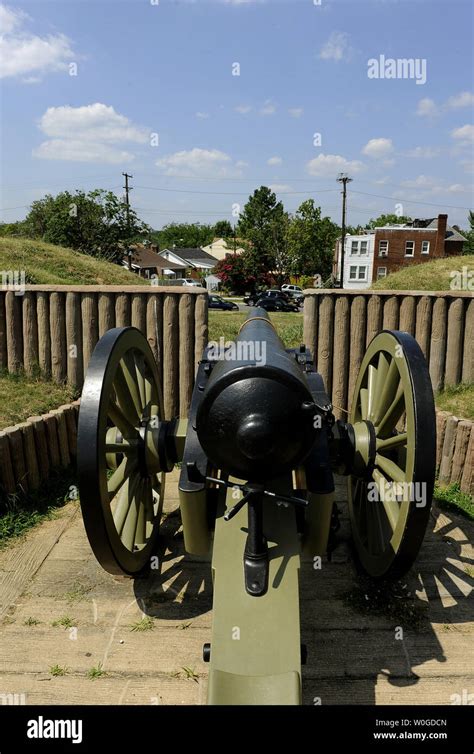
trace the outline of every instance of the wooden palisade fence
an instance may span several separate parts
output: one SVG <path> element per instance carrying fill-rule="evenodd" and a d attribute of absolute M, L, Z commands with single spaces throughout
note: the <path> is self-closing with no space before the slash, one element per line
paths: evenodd
<path fill-rule="evenodd" d="M 24 370 L 28 376 L 39 372 L 59 383 L 67 381 L 77 389 L 82 387 L 89 360 L 98 339 L 108 330 L 117 326 L 135 326 L 146 335 L 158 365 L 163 387 L 165 417 L 186 416 L 190 401 L 196 369 L 207 341 L 207 293 L 201 288 L 126 286 L 26 286 L 21 296 L 13 290 L 0 291 L 0 370 L 5 369 L 14 374 Z"/>
<path fill-rule="evenodd" d="M 329 394 L 332 398 L 339 418 L 344 414 L 340 409 L 350 410 L 350 405 L 360 365 L 367 346 L 374 336 L 383 329 L 403 330 L 413 335 L 419 343 L 428 363 L 433 387 L 436 393 L 447 386 L 463 382 L 470 383 L 474 381 L 474 295 L 469 292 L 440 292 L 329 290 L 308 290 L 304 304 L 304 342 L 311 349 L 317 370 L 322 374 Z"/>

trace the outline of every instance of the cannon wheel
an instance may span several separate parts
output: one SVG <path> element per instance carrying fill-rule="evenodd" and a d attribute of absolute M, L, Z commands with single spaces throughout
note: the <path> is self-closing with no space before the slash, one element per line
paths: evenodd
<path fill-rule="evenodd" d="M 350 419 L 355 435 L 355 473 L 349 477 L 349 507 L 354 542 L 361 565 L 370 576 L 397 578 L 410 568 L 419 551 L 429 518 L 434 483 L 436 451 L 436 429 L 433 393 L 427 365 L 419 345 L 411 335 L 396 331 L 383 331 L 372 340 L 363 359 L 355 388 Z"/>
<path fill-rule="evenodd" d="M 162 399 L 157 366 L 146 338 L 136 328 L 115 328 L 107 332 L 97 344 L 90 361 L 83 389 L 79 415 L 77 459 L 80 501 L 86 532 L 94 554 L 104 569 L 114 574 L 134 576 L 148 566 L 158 532 L 163 502 L 165 473 L 160 473 L 159 460 L 151 457 L 146 432 L 150 422 L 157 423 L 162 417 Z"/>

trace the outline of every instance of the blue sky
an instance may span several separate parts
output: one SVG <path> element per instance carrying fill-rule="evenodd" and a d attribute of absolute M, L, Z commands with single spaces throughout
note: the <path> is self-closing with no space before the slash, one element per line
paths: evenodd
<path fill-rule="evenodd" d="M 221 0 L 172 2 L 168 0 L 67 0 L 19 2 L 2 5 L 2 131 L 1 220 L 22 219 L 34 198 L 66 188 L 109 188 L 121 193 L 123 170 L 133 174 L 131 201 L 141 217 L 155 228 L 171 221 L 209 222 L 232 217 L 253 190 L 263 183 L 272 186 L 290 212 L 310 196 L 334 219 L 340 221 L 340 188 L 335 180 L 342 170 L 350 175 L 348 222 L 355 225 L 383 212 L 393 212 L 400 201 L 405 214 L 427 218 L 448 211 L 449 221 L 466 227 L 467 208 L 472 207 L 473 151 L 473 66 L 472 43 L 473 3 L 469 0 L 405 0 L 335 1 Z M 419 78 L 426 64 L 426 83 L 417 83 L 416 78 L 368 78 L 369 59 L 417 59 Z"/>

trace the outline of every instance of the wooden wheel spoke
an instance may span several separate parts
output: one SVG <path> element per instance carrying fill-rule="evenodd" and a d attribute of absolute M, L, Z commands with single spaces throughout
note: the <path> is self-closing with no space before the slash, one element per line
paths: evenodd
<path fill-rule="evenodd" d="M 375 398 L 376 378 L 376 368 L 371 363 L 368 368 L 368 380 L 367 385 L 368 397 L 367 414 L 367 418 L 370 419 L 372 412 Z"/>
<path fill-rule="evenodd" d="M 136 453 L 137 448 L 137 444 L 127 443 L 105 443 L 105 451 L 107 454 L 112 453 L 119 454 L 128 455 Z"/>
<path fill-rule="evenodd" d="M 108 480 L 107 487 L 109 494 L 109 499 L 112 500 L 134 471 L 136 467 L 135 459 L 124 458 Z"/>
<path fill-rule="evenodd" d="M 402 382 L 400 382 L 395 396 L 392 402 L 380 421 L 376 428 L 377 435 L 381 437 L 385 437 L 391 433 L 405 410 L 405 395 Z"/>
<path fill-rule="evenodd" d="M 141 418 L 143 407 L 140 390 L 137 384 L 136 369 L 135 362 L 132 351 L 129 351 L 124 354 L 120 363 L 120 367 L 124 376 L 130 395 L 138 415 Z"/>
<path fill-rule="evenodd" d="M 400 382 L 400 376 L 396 362 L 396 359 L 392 359 L 389 366 L 384 372 L 382 381 L 377 380 L 377 397 L 376 406 L 374 406 L 372 420 L 375 425 L 377 425 L 392 403 L 397 393 Z"/>
<path fill-rule="evenodd" d="M 366 421 L 368 414 L 368 389 L 363 387 L 360 391 L 360 405 L 361 419 Z"/>
<path fill-rule="evenodd" d="M 134 351 L 133 354 L 134 365 L 135 367 L 136 383 L 138 387 L 141 402 L 142 412 L 145 408 L 147 404 L 146 398 L 145 375 L 146 370 L 145 365 L 144 355 L 140 352 Z"/>
<path fill-rule="evenodd" d="M 140 478 L 138 474 L 134 474 L 133 476 L 128 477 L 117 495 L 115 508 L 113 514 L 114 523 L 116 527 L 118 534 L 121 535 L 126 518 Z"/>
<path fill-rule="evenodd" d="M 378 413 L 380 401 L 382 396 L 388 371 L 389 371 L 389 363 L 386 355 L 382 350 L 379 354 L 373 393 L 373 399 L 371 403 L 371 408 L 368 419 L 375 422 L 374 418 Z"/>
<path fill-rule="evenodd" d="M 147 497 L 149 488 L 149 480 L 145 479 L 142 484 L 140 503 L 136 528 L 134 539 L 134 546 L 138 547 L 143 545 L 147 542 L 146 529 L 146 510 L 145 501 Z"/>
<path fill-rule="evenodd" d="M 402 483 L 406 482 L 406 472 L 402 469 L 393 461 L 378 453 L 376 453 L 375 459 L 375 463 L 393 482 Z"/>
<path fill-rule="evenodd" d="M 115 373 L 113 385 L 117 398 L 118 404 L 122 412 L 129 422 L 131 424 L 135 426 L 138 424 L 141 417 L 140 408 L 134 400 L 133 389 L 130 388 L 130 384 L 127 380 L 121 365 L 119 364 Z"/>
<path fill-rule="evenodd" d="M 128 550 L 133 551 L 133 546 L 135 541 L 135 537 L 141 502 L 141 496 L 143 481 L 140 477 L 133 495 L 131 496 L 129 508 L 121 534 L 121 539 L 123 544 Z"/>
<path fill-rule="evenodd" d="M 124 438 L 137 437 L 138 431 L 134 425 L 130 423 L 118 405 L 111 400 L 109 403 L 107 410 L 107 415 L 115 426 L 119 429 Z"/>
<path fill-rule="evenodd" d="M 403 432 L 395 435 L 392 437 L 384 438 L 386 439 L 377 438 L 376 443 L 376 447 L 377 451 L 385 451 L 406 446 L 408 440 L 408 436 L 407 432 Z"/>

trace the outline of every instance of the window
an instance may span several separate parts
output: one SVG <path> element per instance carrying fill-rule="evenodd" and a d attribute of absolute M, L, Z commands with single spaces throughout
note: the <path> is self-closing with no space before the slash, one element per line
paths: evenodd
<path fill-rule="evenodd" d="M 366 241 L 361 241 L 360 244 L 360 254 L 367 254 L 368 244 L 368 242 Z"/>
<path fill-rule="evenodd" d="M 429 254 L 430 244 L 430 242 L 428 241 L 422 241 L 421 253 L 424 254 Z"/>
<path fill-rule="evenodd" d="M 357 266 L 350 266 L 349 273 L 349 279 L 352 280 L 356 280 L 357 278 Z"/>
<path fill-rule="evenodd" d="M 384 257 L 388 256 L 388 251 L 389 241 L 387 240 L 380 240 L 379 243 L 379 255 L 380 257 Z"/>
<path fill-rule="evenodd" d="M 387 268 L 385 267 L 378 267 L 377 270 L 377 279 L 379 279 L 387 276 Z"/>
<path fill-rule="evenodd" d="M 358 271 L 358 280 L 361 281 L 361 280 L 364 281 L 366 280 L 366 275 L 367 267 L 365 266 L 359 266 Z"/>
<path fill-rule="evenodd" d="M 356 255 L 358 252 L 358 242 L 356 241 L 352 241 L 351 244 L 351 255 Z"/>
<path fill-rule="evenodd" d="M 405 246 L 405 256 L 409 257 L 413 257 L 414 255 L 414 250 L 415 242 L 413 241 L 406 241 Z"/>

